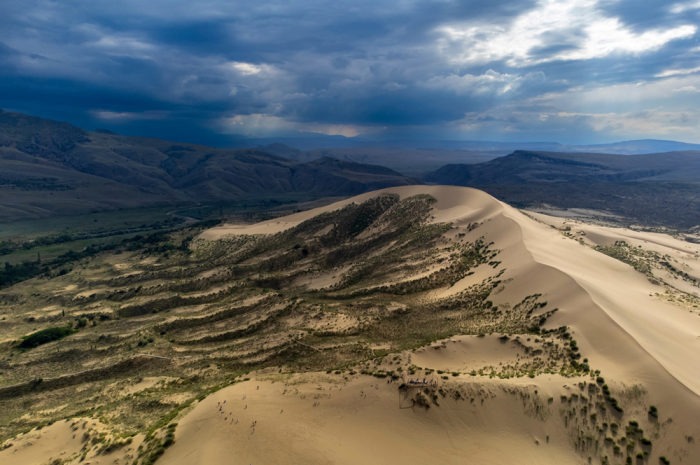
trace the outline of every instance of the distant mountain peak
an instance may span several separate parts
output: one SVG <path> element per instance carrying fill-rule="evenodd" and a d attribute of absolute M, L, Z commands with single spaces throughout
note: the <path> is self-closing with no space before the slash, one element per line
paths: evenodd
<path fill-rule="evenodd" d="M 99 134 L 114 135 L 119 135 L 118 133 L 111 131 L 107 129 L 97 128 L 94 132 Z"/>

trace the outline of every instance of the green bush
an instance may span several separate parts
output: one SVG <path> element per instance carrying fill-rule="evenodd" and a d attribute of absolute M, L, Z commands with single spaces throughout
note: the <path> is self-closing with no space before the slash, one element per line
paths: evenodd
<path fill-rule="evenodd" d="M 670 461 L 664 456 L 662 456 L 659 458 L 661 462 L 665 465 L 669 465 L 670 463 Z"/>
<path fill-rule="evenodd" d="M 163 447 L 166 448 L 173 444 L 174 442 L 174 435 L 170 431 L 165 437 L 163 444 Z"/>
<path fill-rule="evenodd" d="M 657 407 L 652 405 L 649 409 L 649 415 L 655 418 L 658 418 L 658 411 Z"/>
<path fill-rule="evenodd" d="M 61 339 L 73 333 L 73 329 L 69 326 L 62 327 L 57 327 L 44 329 L 36 332 L 24 337 L 22 341 L 19 345 L 20 348 L 25 349 L 29 349 L 37 347 L 40 345 Z"/>

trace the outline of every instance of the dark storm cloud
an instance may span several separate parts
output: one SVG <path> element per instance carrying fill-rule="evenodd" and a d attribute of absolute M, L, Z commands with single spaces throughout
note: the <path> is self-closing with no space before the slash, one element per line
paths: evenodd
<path fill-rule="evenodd" d="M 564 142 L 571 131 L 608 137 L 615 121 L 602 121 L 597 109 L 631 115 L 625 103 L 614 98 L 596 104 L 607 87 L 666 81 L 668 89 L 651 92 L 650 108 L 675 108 L 679 114 L 645 118 L 633 113 L 641 126 L 651 120 L 682 122 L 683 107 L 698 99 L 693 80 L 700 52 L 696 27 L 700 10 L 694 2 L 588 0 L 494 1 L 282 1 L 238 2 L 215 0 L 188 3 L 157 0 L 98 3 L 86 1 L 30 1 L 6 3 L 0 22 L 0 107 L 68 120 L 89 128 L 107 127 L 118 132 L 179 138 L 221 144 L 226 138 L 218 133 L 247 134 L 306 131 L 351 135 L 366 133 L 449 135 L 453 137 L 479 137 L 486 133 L 540 139 L 545 135 L 557 135 Z"/>

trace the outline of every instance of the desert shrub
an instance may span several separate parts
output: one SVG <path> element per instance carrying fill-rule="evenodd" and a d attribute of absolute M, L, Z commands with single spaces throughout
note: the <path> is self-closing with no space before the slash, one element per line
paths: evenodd
<path fill-rule="evenodd" d="M 670 462 L 665 456 L 661 456 L 659 459 L 661 463 L 665 465 L 669 465 L 670 463 Z"/>
<path fill-rule="evenodd" d="M 166 436 L 163 443 L 163 447 L 167 448 L 168 447 L 174 443 L 174 435 L 172 431 L 171 429 Z"/>
<path fill-rule="evenodd" d="M 425 408 L 426 410 L 430 408 L 430 403 L 429 398 L 422 393 L 418 393 L 415 399 L 415 403 L 420 406 Z"/>
<path fill-rule="evenodd" d="M 652 405 L 653 406 L 650 406 L 648 414 L 653 417 L 656 418 L 658 418 L 658 411 L 657 407 Z"/>
<path fill-rule="evenodd" d="M 647 446 L 651 446 L 652 445 L 652 441 L 644 437 L 640 439 L 640 443 L 643 445 Z"/>
<path fill-rule="evenodd" d="M 22 341 L 19 345 L 20 348 L 25 349 L 29 349 L 37 347 L 40 345 L 61 339 L 73 333 L 73 329 L 69 326 L 62 327 L 57 327 L 44 329 L 36 332 L 24 337 Z"/>

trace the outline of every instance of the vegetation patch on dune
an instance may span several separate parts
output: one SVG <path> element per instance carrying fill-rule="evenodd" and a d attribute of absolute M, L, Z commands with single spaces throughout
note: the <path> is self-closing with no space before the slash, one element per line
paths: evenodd
<path fill-rule="evenodd" d="M 0 309 L 17 341 L 23 334 L 60 327 L 77 318 L 86 320 L 78 337 L 63 338 L 50 347 L 40 345 L 19 354 L 10 342 L 1 346 L 3 380 L 0 391 L 7 406 L 0 415 L 0 438 L 12 437 L 15 433 L 48 421 L 79 416 L 96 418 L 113 431 L 141 432 L 147 436 L 137 461 L 138 465 L 155 461 L 171 441 L 168 427 L 190 403 L 237 380 L 251 370 L 273 367 L 283 373 L 325 371 L 351 377 L 363 371 L 385 380 L 413 371 L 408 363 L 396 364 L 390 354 L 411 350 L 454 335 L 503 334 L 509 344 L 518 345 L 525 356 L 516 363 L 476 370 L 473 374 L 455 372 L 450 379 L 465 375 L 503 378 L 557 374 L 576 376 L 589 370 L 567 328 L 543 329 L 554 312 L 538 293 L 511 304 L 494 305 L 492 295 L 509 284 L 501 279 L 505 270 L 495 244 L 488 241 L 478 222 L 461 225 L 432 222 L 431 214 L 435 199 L 425 194 L 400 199 L 398 195 L 381 195 L 312 217 L 287 230 L 271 235 L 229 236 L 212 242 L 196 238 L 201 225 L 145 236 L 76 258 L 67 274 L 16 285 L 4 292 Z M 164 381 L 132 393 L 124 388 L 143 376 L 162 377 Z M 323 289 L 305 285 L 316 274 L 330 275 L 333 282 Z M 39 377 L 52 380 L 40 388 L 26 381 Z M 439 393 L 427 392 L 425 402 L 430 406 Z M 394 365 L 382 371 L 370 367 L 383 362 Z M 53 413 L 41 413 L 63 404 L 70 405 Z M 42 313 L 39 309 L 54 307 L 62 310 Z M 57 378 L 66 372 L 79 375 Z"/>
<path fill-rule="evenodd" d="M 40 345 L 59 340 L 73 333 L 73 328 L 70 326 L 55 327 L 47 328 L 36 332 L 24 337 L 22 341 L 20 342 L 19 347 L 23 349 L 29 349 L 37 347 Z"/>

